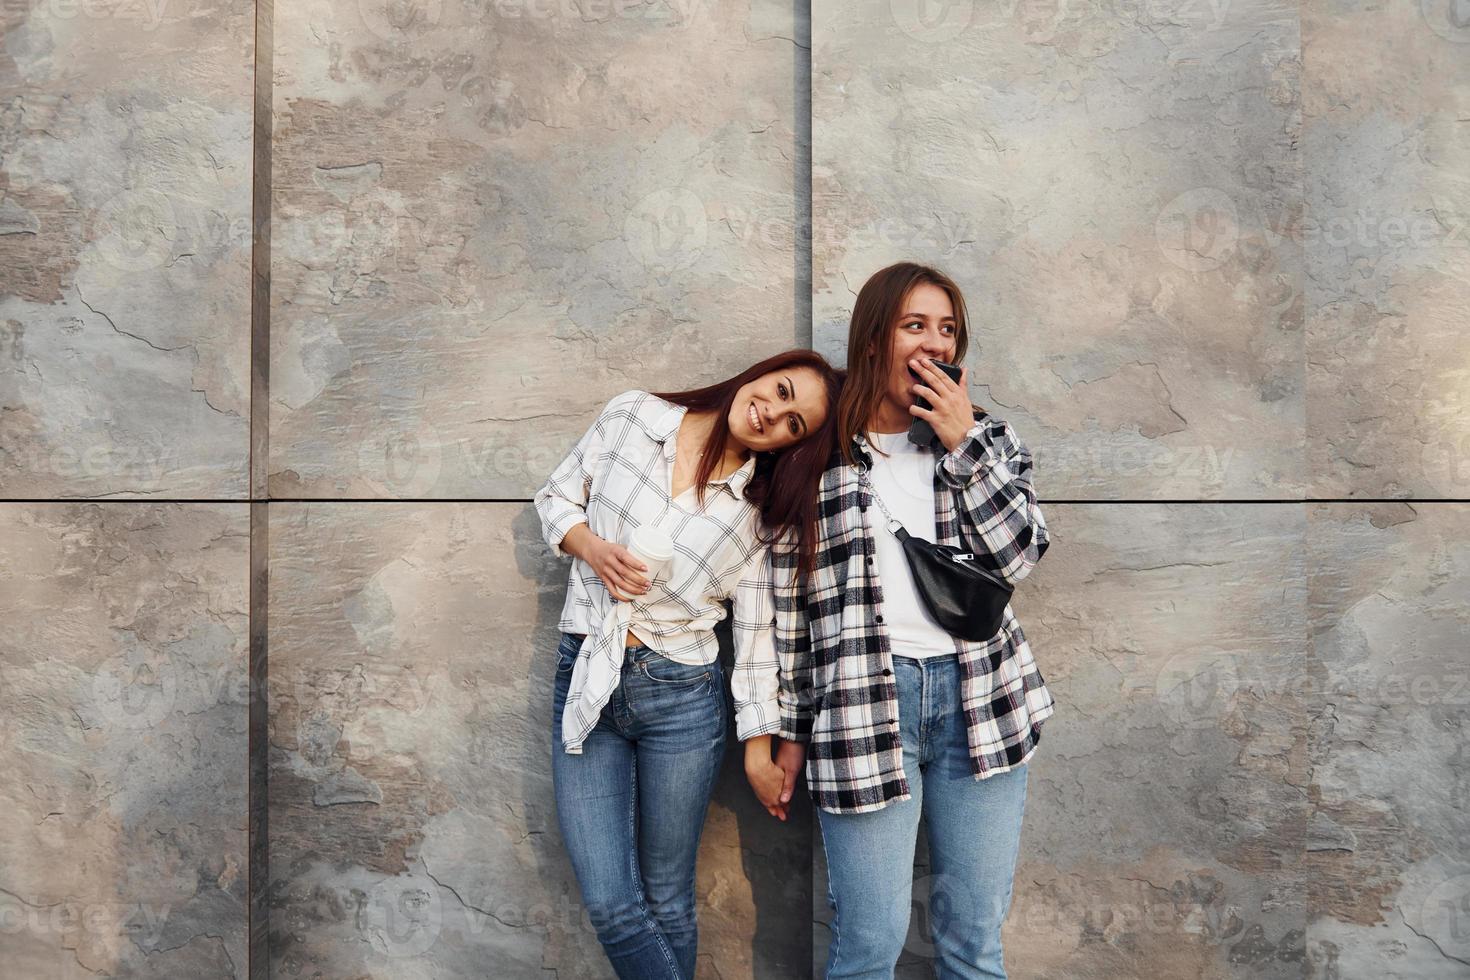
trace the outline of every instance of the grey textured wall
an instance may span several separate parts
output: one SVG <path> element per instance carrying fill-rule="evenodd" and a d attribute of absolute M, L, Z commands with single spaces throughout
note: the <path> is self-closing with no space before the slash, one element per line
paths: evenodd
<path fill-rule="evenodd" d="M 971 307 L 973 395 L 1027 440 L 1055 545 L 1015 601 L 1058 706 L 1036 758 L 1006 949 L 1013 977 L 1440 977 L 1470 976 L 1470 238 L 1470 25 L 1452 0 L 1149 0 L 570 2 L 23 5 L 0 8 L 0 732 L 0 799 L 12 823 L 0 840 L 0 971 L 30 977 L 610 977 L 560 845 L 549 781 L 549 676 L 567 564 L 547 551 L 527 499 L 612 393 L 711 382 L 776 349 L 809 343 L 841 361 L 851 300 L 867 275 L 899 257 L 933 261 L 962 283 Z M 816 820 L 804 800 L 784 826 L 752 804 L 733 740 L 700 853 L 701 978 L 819 975 L 830 921 Z M 903 977 L 929 975 L 923 847 Z"/>
<path fill-rule="evenodd" d="M 813 279 L 815 347 L 842 358 L 852 297 L 870 271 L 902 257 L 933 261 L 962 283 L 971 309 L 974 400 L 1013 423 L 1034 452 L 1038 487 L 1056 542 L 1015 603 L 1059 704 L 1038 756 L 1006 945 L 1014 976 L 1450 977 L 1470 975 L 1470 860 L 1464 744 L 1470 716 L 1470 576 L 1465 529 L 1470 468 L 1470 132 L 1470 28 L 1456 3 L 1086 2 L 813 2 Z M 923 889 L 900 973 L 928 976 Z M 819 899 L 815 968 L 824 960 L 828 911 Z"/>
<path fill-rule="evenodd" d="M 0 804 L 7 817 L 0 843 L 0 970 L 7 977 L 244 977 L 246 973 L 246 673 L 248 504 L 186 505 L 112 502 L 9 504 L 0 509 L 0 687 L 4 703 L 0 739 Z"/>
<path fill-rule="evenodd" d="M 7 498 L 142 496 L 242 499 L 247 493 L 250 337 L 252 5 L 248 0 L 221 0 L 172 10 L 165 0 L 135 4 L 38 2 L 8 3 L 0 13 L 0 339 L 5 356 L 0 374 L 0 494 Z"/>

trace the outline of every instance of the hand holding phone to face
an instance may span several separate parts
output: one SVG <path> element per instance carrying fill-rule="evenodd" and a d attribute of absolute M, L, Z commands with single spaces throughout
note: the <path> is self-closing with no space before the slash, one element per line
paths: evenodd
<path fill-rule="evenodd" d="M 908 440 L 915 445 L 926 447 L 930 445 L 935 436 L 933 428 L 926 419 L 915 417 L 908 431 Z M 936 368 L 944 373 L 952 380 L 958 383 L 962 372 L 962 366 L 931 359 L 930 363 Z M 924 396 L 916 396 L 916 404 L 920 407 L 928 409 L 934 408 Z M 910 374 L 917 383 L 923 383 L 922 379 L 910 368 Z"/>

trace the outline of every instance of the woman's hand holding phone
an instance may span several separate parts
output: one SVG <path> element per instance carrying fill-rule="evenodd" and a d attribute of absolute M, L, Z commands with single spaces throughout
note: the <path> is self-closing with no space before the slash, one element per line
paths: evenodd
<path fill-rule="evenodd" d="M 927 408 L 917 404 L 909 407 L 911 414 L 928 422 L 946 449 L 952 452 L 963 442 L 965 435 L 974 425 L 974 414 L 968 391 L 968 367 L 962 367 L 957 382 L 933 365 L 927 358 L 916 357 L 909 360 L 908 366 L 923 379 L 924 383 L 913 385 L 910 390 L 927 401 L 931 407 Z"/>

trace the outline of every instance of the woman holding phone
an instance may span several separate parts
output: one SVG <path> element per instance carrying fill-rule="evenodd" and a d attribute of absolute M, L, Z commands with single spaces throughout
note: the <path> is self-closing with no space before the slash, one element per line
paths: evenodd
<path fill-rule="evenodd" d="M 796 563 L 812 561 L 818 480 L 830 452 L 841 374 L 811 350 L 792 350 L 771 357 L 718 384 L 683 392 L 628 391 L 615 396 L 534 498 L 547 542 L 556 554 L 574 558 L 559 627 L 562 632 L 553 692 L 553 783 L 561 829 L 591 922 L 618 977 L 688 980 L 694 976 L 697 939 L 694 886 L 697 848 L 727 738 L 724 681 L 713 627 L 726 616 L 722 600 L 733 599 L 734 669 L 731 680 L 738 738 L 767 737 L 781 726 L 776 690 L 770 542 L 777 537 L 793 545 Z"/>
<path fill-rule="evenodd" d="M 856 298 L 850 324 L 846 382 L 835 413 L 837 449 L 820 483 L 815 571 L 804 574 L 787 548 L 773 550 L 781 730 L 776 759 L 786 778 L 774 791 L 769 781 L 751 783 L 768 810 L 783 815 L 803 763 L 818 813 L 829 872 L 829 902 L 835 911 L 826 977 L 891 978 L 909 930 L 914 850 L 921 814 L 927 827 L 933 871 L 928 918 L 939 977 L 1005 977 L 1000 929 L 1009 907 L 1026 793 L 1028 767 L 1054 703 L 1009 604 L 998 633 L 980 642 L 949 634 L 930 614 L 882 508 L 917 537 L 972 552 L 978 562 L 1013 586 L 1027 576 L 1048 548 L 1049 534 L 1032 485 L 1032 457 L 1009 424 L 971 405 L 965 369 L 953 380 L 932 362 L 961 363 L 968 344 L 965 302 L 953 280 L 931 267 L 901 261 L 872 275 Z M 746 753 L 758 757 L 771 751 L 754 738 Z"/>

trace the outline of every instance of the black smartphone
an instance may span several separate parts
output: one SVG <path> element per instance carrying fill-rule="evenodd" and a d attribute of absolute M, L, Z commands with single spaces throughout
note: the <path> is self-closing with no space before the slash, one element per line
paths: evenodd
<path fill-rule="evenodd" d="M 908 440 L 914 445 L 929 447 L 936 434 L 927 420 L 916 416 L 911 424 L 908 434 Z M 943 372 L 952 380 L 959 383 L 962 366 L 931 359 L 931 364 Z M 923 396 L 916 396 L 916 404 L 925 409 L 933 407 Z M 916 383 L 924 383 L 924 379 L 910 367 L 909 373 Z"/>

